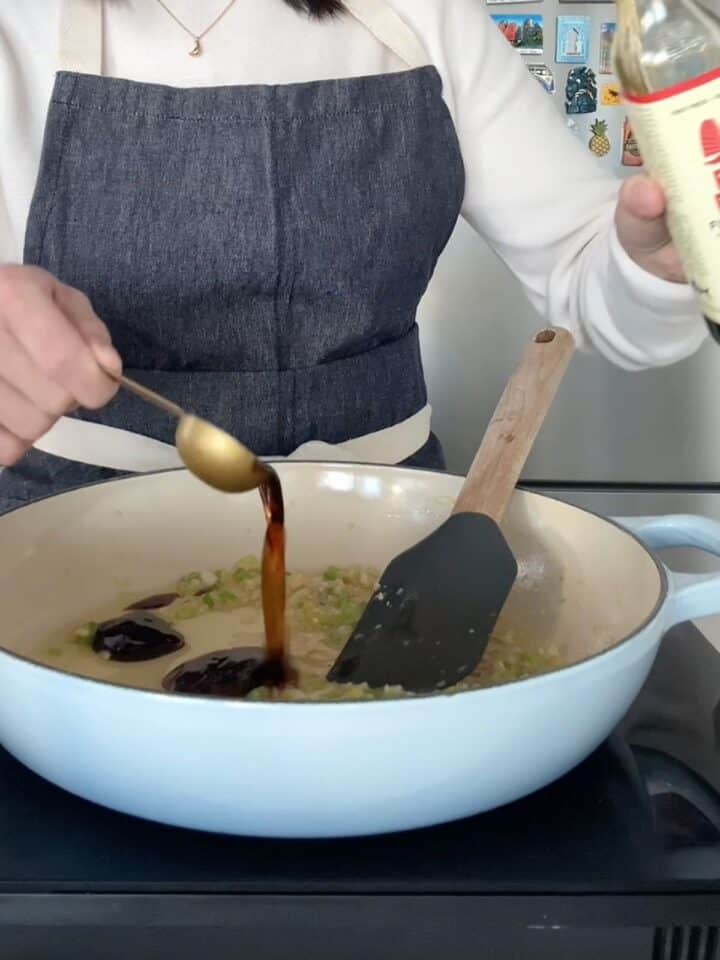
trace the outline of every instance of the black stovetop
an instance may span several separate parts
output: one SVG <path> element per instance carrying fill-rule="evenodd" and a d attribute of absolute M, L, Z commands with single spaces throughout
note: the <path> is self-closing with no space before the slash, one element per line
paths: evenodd
<path fill-rule="evenodd" d="M 370 918 L 373 899 L 383 894 L 385 904 L 425 903 L 420 913 L 429 917 L 427 901 L 494 903 L 489 917 L 499 918 L 513 904 L 521 911 L 512 916 L 531 927 L 618 918 L 656 925 L 666 922 L 669 901 L 683 905 L 673 923 L 717 924 L 720 913 L 720 655 L 694 626 L 684 625 L 667 636 L 647 685 L 620 729 L 589 759 L 557 783 L 508 807 L 443 827 L 372 839 L 288 842 L 221 837 L 160 826 L 105 810 L 52 787 L 0 750 L 0 956 L 2 923 L 37 926 L 79 910 L 84 917 L 93 898 L 105 908 L 124 911 L 126 927 L 150 910 L 158 924 L 157 904 L 175 904 L 174 918 L 229 904 L 252 903 L 255 917 L 260 906 L 282 901 L 308 905 L 317 917 L 331 903 L 363 904 L 362 917 Z"/>

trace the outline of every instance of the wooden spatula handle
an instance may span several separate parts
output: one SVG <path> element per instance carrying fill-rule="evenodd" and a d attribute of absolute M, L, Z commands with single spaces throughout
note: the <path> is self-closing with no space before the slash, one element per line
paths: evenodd
<path fill-rule="evenodd" d="M 526 349 L 520 364 L 505 388 L 456 502 L 453 513 L 479 513 L 489 516 L 497 522 L 501 520 L 534 443 L 574 351 L 574 342 L 571 334 L 563 328 L 549 328 L 538 333 Z"/>

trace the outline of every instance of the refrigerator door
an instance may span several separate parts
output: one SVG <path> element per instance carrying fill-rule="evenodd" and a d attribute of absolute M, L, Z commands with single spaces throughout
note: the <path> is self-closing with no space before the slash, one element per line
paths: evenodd
<path fill-rule="evenodd" d="M 593 482 L 720 483 L 720 346 L 709 340 L 693 358 L 664 369 L 629 373 L 616 368 L 600 356 L 577 354 L 572 362 L 523 475 L 526 479 Z M 444 444 L 451 471 L 466 471 L 502 390 L 526 342 L 541 321 L 505 267 L 464 222 L 459 224 L 419 312 L 425 364 L 434 417 L 434 429 Z"/>
<path fill-rule="evenodd" d="M 720 347 L 708 341 L 696 356 L 672 367 L 633 374 L 617 369 L 602 357 L 576 354 L 525 471 L 524 479 L 591 482 L 720 483 Z M 542 323 L 505 266 L 464 222 L 459 222 L 419 311 L 426 371 L 434 413 L 434 429 L 444 443 L 450 470 L 463 473 L 470 463 L 492 411 L 529 335 Z M 621 164 L 624 109 L 602 105 L 602 87 L 616 78 L 600 73 L 602 24 L 615 21 L 615 5 L 595 2 L 573 3 L 544 0 L 533 3 L 488 3 L 487 8 L 492 15 L 530 14 L 543 16 L 544 54 L 522 59 L 528 63 L 546 63 L 555 72 L 556 92 L 552 95 L 562 116 L 576 124 L 575 132 L 588 143 L 595 119 L 607 121 L 612 153 L 596 160 L 623 177 L 639 171 Z M 569 117 L 565 108 L 565 82 L 570 65 L 555 62 L 557 16 L 591 17 L 590 44 L 587 65 L 597 72 L 598 113 Z"/>

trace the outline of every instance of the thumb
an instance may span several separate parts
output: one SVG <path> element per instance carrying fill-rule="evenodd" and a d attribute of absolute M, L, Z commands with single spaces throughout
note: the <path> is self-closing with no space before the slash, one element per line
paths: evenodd
<path fill-rule="evenodd" d="M 665 219 L 666 200 L 662 187 L 655 181 L 644 175 L 625 180 L 620 191 L 616 213 L 616 225 L 618 236 L 623 247 L 632 258 L 638 259 L 654 252 L 669 244 L 671 240 Z"/>

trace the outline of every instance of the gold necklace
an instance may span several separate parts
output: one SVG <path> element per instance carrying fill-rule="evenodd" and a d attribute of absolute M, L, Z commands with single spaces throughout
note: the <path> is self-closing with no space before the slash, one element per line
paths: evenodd
<path fill-rule="evenodd" d="M 190 56 L 196 57 L 201 55 L 203 51 L 201 43 L 202 39 L 213 29 L 228 12 L 237 0 L 230 0 L 213 21 L 200 34 L 196 34 L 187 27 L 166 4 L 163 0 L 157 0 L 158 3 L 166 12 L 194 41 L 194 46 L 189 52 Z"/>

